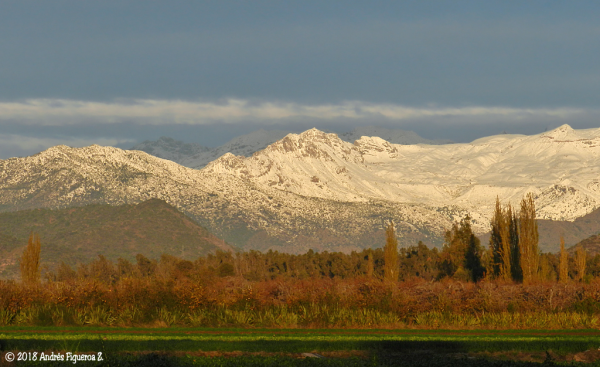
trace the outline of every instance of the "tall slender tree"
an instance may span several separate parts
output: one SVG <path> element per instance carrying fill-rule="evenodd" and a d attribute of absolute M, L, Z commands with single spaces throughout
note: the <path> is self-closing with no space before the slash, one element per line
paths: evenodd
<path fill-rule="evenodd" d="M 560 246 L 559 269 L 559 282 L 563 283 L 567 282 L 568 278 L 568 255 L 565 249 L 564 237 L 562 235 L 560 238 Z"/>
<path fill-rule="evenodd" d="M 575 259 L 576 268 L 577 272 L 577 280 L 579 281 L 583 281 L 585 275 L 586 265 L 586 259 L 587 255 L 585 250 L 581 244 L 578 244 L 576 248 Z"/>
<path fill-rule="evenodd" d="M 538 240 L 539 238 L 536 218 L 534 198 L 532 193 L 528 193 L 522 200 L 519 221 L 519 244 L 521 259 L 521 266 L 524 282 L 529 283 L 538 279 L 539 257 Z"/>
<path fill-rule="evenodd" d="M 384 279 L 392 281 L 397 281 L 399 272 L 398 261 L 398 243 L 396 238 L 394 224 L 391 220 L 386 230 L 386 244 L 384 248 Z"/>
<path fill-rule="evenodd" d="M 490 247 L 492 248 L 493 258 L 493 271 L 495 276 L 500 279 L 509 280 L 512 278 L 511 263 L 511 252 L 510 223 L 512 219 L 510 211 L 502 208 L 499 198 L 497 196 L 495 211 L 491 223 L 491 227 Z"/>
<path fill-rule="evenodd" d="M 511 251 L 511 269 L 512 279 L 516 281 L 522 281 L 523 278 L 521 266 L 521 258 L 519 240 L 519 228 L 517 215 L 515 211 L 513 211 L 511 205 L 508 205 L 507 212 L 507 217 L 509 220 L 510 245 Z"/>
<path fill-rule="evenodd" d="M 21 278 L 23 282 L 31 284 L 39 282 L 40 276 L 40 272 L 39 268 L 41 247 L 40 240 L 38 235 L 32 232 L 29 237 L 28 244 L 25 249 L 22 256 L 20 264 Z"/>

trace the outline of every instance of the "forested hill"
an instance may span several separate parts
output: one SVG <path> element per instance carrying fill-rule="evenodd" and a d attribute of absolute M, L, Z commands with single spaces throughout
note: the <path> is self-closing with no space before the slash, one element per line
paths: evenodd
<path fill-rule="evenodd" d="M 115 262 L 120 257 L 134 261 L 136 254 L 141 253 L 151 258 L 158 258 L 164 253 L 191 260 L 219 249 L 227 251 L 233 249 L 207 230 L 162 200 L 152 199 L 136 205 L 111 206 L 107 205 L 93 205 L 55 210 L 39 209 L 0 213 L 0 278 L 10 278 L 18 274 L 19 260 L 31 232 L 39 233 L 41 241 L 41 257 L 42 267 L 46 266 L 52 268 L 62 261 L 74 267 L 78 263 L 87 263 L 97 258 L 100 254 Z"/>

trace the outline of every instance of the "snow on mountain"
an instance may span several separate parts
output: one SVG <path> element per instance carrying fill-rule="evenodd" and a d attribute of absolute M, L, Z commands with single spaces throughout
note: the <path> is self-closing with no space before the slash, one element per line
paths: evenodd
<path fill-rule="evenodd" d="M 326 134 L 314 129 L 298 135 L 291 134 L 249 158 L 225 156 L 207 166 L 204 171 L 227 173 L 264 187 L 271 187 L 305 196 L 348 202 L 366 202 L 370 200 L 383 200 L 401 203 L 422 204 L 433 207 L 458 207 L 470 212 L 477 221 L 485 223 L 490 215 L 497 195 L 502 201 L 518 205 L 522 197 L 529 192 L 535 193 L 539 218 L 559 220 L 573 220 L 590 212 L 600 205 L 600 129 L 574 131 L 566 124 L 554 130 L 534 136 L 514 135 L 500 135 L 480 139 L 467 144 L 427 145 L 407 145 L 391 144 L 380 138 L 363 137 L 352 144 L 343 141 L 334 134 Z"/>
<path fill-rule="evenodd" d="M 0 211 L 39 208 L 58 208 L 96 203 L 120 204 L 141 202 L 151 198 L 162 199 L 191 216 L 214 233 L 228 242 L 246 249 L 268 250 L 272 249 L 298 253 L 310 249 L 336 251 L 348 251 L 383 244 L 382 219 L 394 219 L 400 235 L 412 243 L 422 239 L 431 244 L 439 244 L 441 231 L 451 224 L 450 219 L 465 213 L 440 213 L 435 209 L 418 206 L 375 201 L 367 203 L 346 203 L 312 198 L 268 187 L 261 187 L 245 179 L 228 174 L 187 168 L 170 161 L 161 159 L 140 151 L 126 151 L 115 148 L 94 146 L 84 148 L 54 147 L 30 157 L 0 161 Z M 238 158 L 228 153 L 221 161 L 229 157 Z"/>
<path fill-rule="evenodd" d="M 140 150 L 160 158 L 171 160 L 184 166 L 199 169 L 227 153 L 235 155 L 248 157 L 283 138 L 291 132 L 280 130 L 260 130 L 234 138 L 222 146 L 212 149 L 196 144 L 183 143 L 170 138 L 162 137 L 157 141 L 145 141 L 133 147 L 132 150 Z M 445 144 L 451 142 L 442 140 L 435 141 L 422 138 L 413 132 L 396 129 L 387 129 L 375 127 L 359 127 L 349 132 L 339 135 L 339 139 L 352 143 L 364 136 L 379 136 L 394 144 Z"/>
<path fill-rule="evenodd" d="M 171 160 L 184 166 L 198 169 L 203 167 L 212 161 L 227 153 L 231 153 L 235 155 L 248 156 L 264 148 L 287 135 L 289 131 L 273 130 L 265 130 L 261 129 L 251 133 L 237 137 L 223 145 L 213 149 L 196 144 L 189 144 L 169 138 L 162 137 L 156 142 L 150 141 L 146 141 L 133 147 L 132 150 L 139 150 L 160 158 Z"/>
<path fill-rule="evenodd" d="M 443 230 L 468 213 L 473 217 L 473 227 L 479 233 L 487 232 L 496 197 L 517 206 L 525 193 L 534 192 L 538 217 L 559 220 L 574 220 L 600 207 L 600 129 L 576 130 L 564 125 L 554 130 L 533 136 L 515 135 L 500 135 L 483 138 L 466 144 L 428 145 L 396 145 L 377 137 L 362 137 L 353 143 L 345 142 L 336 135 L 312 129 L 299 134 L 290 134 L 248 157 L 227 153 L 200 170 L 191 169 L 138 151 L 125 151 L 115 148 L 93 146 L 77 149 L 58 145 L 34 156 L 0 161 L 0 211 L 42 207 L 62 207 L 92 203 L 134 203 L 153 198 L 164 200 L 190 215 L 218 236 L 246 249 L 276 249 L 300 253 L 310 248 L 325 250 L 348 250 L 383 244 L 382 219 L 395 219 L 401 237 L 410 244 L 420 239 L 430 244 L 441 244 Z"/>

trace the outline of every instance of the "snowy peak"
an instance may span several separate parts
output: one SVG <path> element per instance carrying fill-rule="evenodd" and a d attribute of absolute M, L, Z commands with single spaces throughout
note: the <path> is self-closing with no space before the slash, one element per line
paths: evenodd
<path fill-rule="evenodd" d="M 233 139 L 221 146 L 212 149 L 196 144 L 177 141 L 171 138 L 162 137 L 157 141 L 146 141 L 133 147 L 132 150 L 140 150 L 157 157 L 170 160 L 187 167 L 198 169 L 205 167 L 206 165 L 227 153 L 242 156 L 249 156 L 257 151 L 265 148 L 270 144 L 284 137 L 289 132 L 278 130 L 260 130 L 237 137 Z"/>
<path fill-rule="evenodd" d="M 354 142 L 354 147 L 363 155 L 377 153 L 382 153 L 393 154 L 398 152 L 398 149 L 394 145 L 383 139 L 378 137 L 373 137 L 363 136 Z"/>
<path fill-rule="evenodd" d="M 516 135 L 501 135 L 483 138 L 468 144 L 434 145 L 406 145 L 392 144 L 378 137 L 363 136 L 352 144 L 345 142 L 335 135 L 312 129 L 299 134 L 290 134 L 249 158 L 223 156 L 211 169 L 215 172 L 226 173 L 252 182 L 256 185 L 269 187 L 305 196 L 350 202 L 376 200 L 436 206 L 456 206 L 479 214 L 480 218 L 488 216 L 496 196 L 505 201 L 517 202 L 528 192 L 538 193 L 540 217 L 567 220 L 584 215 L 600 206 L 600 144 L 587 144 L 587 138 L 598 136 L 600 129 L 574 130 L 567 125 L 547 133 L 532 136 Z"/>
<path fill-rule="evenodd" d="M 545 138 L 557 141 L 570 141 L 579 140 L 585 138 L 579 134 L 574 130 L 567 124 L 564 125 L 545 133 L 540 134 L 540 138 Z"/>
<path fill-rule="evenodd" d="M 203 170 L 204 172 L 225 173 L 231 174 L 238 171 L 239 169 L 244 167 L 244 157 L 236 156 L 231 153 L 226 153 L 220 157 L 216 160 L 209 163 Z"/>
<path fill-rule="evenodd" d="M 212 149 L 196 144 L 189 144 L 162 136 L 158 141 L 145 141 L 133 147 L 134 150 L 140 150 L 160 158 L 171 160 L 187 167 L 200 169 L 227 153 L 231 153 L 235 155 L 248 157 L 287 136 L 291 132 L 280 130 L 267 130 L 262 129 L 234 138 L 221 146 Z M 393 144 L 439 144 L 452 143 L 447 140 L 430 140 L 422 138 L 413 132 L 396 129 L 386 129 L 370 126 L 372 127 L 360 127 L 338 136 L 336 140 L 352 143 L 364 136 L 380 137 Z M 316 129 L 312 129 L 299 134 L 304 140 L 320 141 L 327 144 L 327 133 Z M 288 145 L 286 149 L 294 149 Z"/>
<path fill-rule="evenodd" d="M 577 141 L 592 140 L 597 139 L 600 135 L 600 129 L 596 129 L 576 130 L 572 128 L 567 124 L 565 124 L 557 128 L 539 135 L 540 138 L 545 139 L 549 141 L 560 142 L 570 142 Z"/>
<path fill-rule="evenodd" d="M 336 150 L 348 154 L 350 153 L 349 144 L 343 141 L 334 133 L 326 133 L 314 128 L 299 134 L 289 134 L 279 141 L 271 145 L 265 150 L 267 154 L 274 152 L 278 152 L 284 154 L 291 154 L 297 157 L 332 160 L 331 152 Z M 259 151 L 256 155 L 262 155 Z"/>
<path fill-rule="evenodd" d="M 238 157 L 228 154 L 223 156 L 203 169 L 202 173 L 215 173 L 228 174 L 249 181 L 258 186 L 280 190 L 308 197 L 318 197 L 352 201 L 364 201 L 346 181 L 351 180 L 353 172 L 349 170 L 354 169 L 362 164 L 362 158 L 360 153 L 352 144 L 342 141 L 336 134 L 323 132 L 317 129 L 311 129 L 300 134 L 290 134 L 248 158 Z"/>
<path fill-rule="evenodd" d="M 82 148 L 56 146 L 34 156 L 0 161 L 0 211 L 40 207 L 60 207 L 99 203 L 117 204 L 138 202 L 157 197 L 205 221 L 221 235 L 231 233 L 231 225 L 246 236 L 254 236 L 251 242 L 263 247 L 263 234 L 282 236 L 282 243 L 306 246 L 305 232 L 324 230 L 346 236 L 366 247 L 364 234 L 372 235 L 384 216 L 393 218 L 410 233 L 438 234 L 469 212 L 473 220 L 473 228 L 479 233 L 487 232 L 496 196 L 504 203 L 517 204 L 528 191 L 535 193 L 538 218 L 571 221 L 600 207 L 600 129 L 576 130 L 563 126 L 550 132 L 533 136 L 506 135 L 484 138 L 468 144 L 434 145 L 409 145 L 393 144 L 379 137 L 363 136 L 350 143 L 333 134 L 314 129 L 298 134 L 288 134 L 250 157 L 225 152 L 202 170 L 191 169 L 140 151 L 125 151 L 110 147 L 93 146 Z M 315 243 L 322 243 L 325 232 L 320 232 Z"/>

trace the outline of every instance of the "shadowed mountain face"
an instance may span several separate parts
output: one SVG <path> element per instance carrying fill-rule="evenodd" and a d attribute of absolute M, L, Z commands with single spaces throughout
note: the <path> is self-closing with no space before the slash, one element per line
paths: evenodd
<path fill-rule="evenodd" d="M 600 209 L 599 209 L 582 218 L 578 218 L 573 224 L 575 228 L 568 228 L 565 230 L 569 230 L 578 237 L 578 241 L 574 241 L 568 242 L 565 238 L 565 243 L 572 246 L 567 249 L 567 252 L 573 255 L 575 252 L 577 245 L 581 244 L 588 254 L 592 256 L 600 254 Z M 582 241 L 581 238 L 585 238 Z"/>
<path fill-rule="evenodd" d="M 600 253 L 600 234 L 595 234 L 581 241 L 577 244 L 567 249 L 567 251 L 572 257 L 576 252 L 577 245 L 581 245 L 586 252 L 590 256 L 594 256 Z"/>
<path fill-rule="evenodd" d="M 539 247 L 544 251 L 551 252 L 558 252 L 560 249 L 560 236 L 564 237 L 566 247 L 573 246 L 582 240 L 590 236 L 600 233 L 600 209 L 597 209 L 592 212 L 571 222 L 565 221 L 560 221 L 540 220 L 538 224 L 540 236 L 540 243 L 544 245 Z"/>
<path fill-rule="evenodd" d="M 140 253 L 149 258 L 158 258 L 164 253 L 190 260 L 217 250 L 233 250 L 231 247 L 170 205 L 161 200 L 151 199 L 136 205 L 122 205 L 118 206 L 96 205 L 53 210 L 39 209 L 0 213 L 0 253 L 3 259 L 0 263 L 0 278 L 14 277 L 18 273 L 19 260 L 31 232 L 39 233 L 41 244 L 41 256 L 42 266 L 52 268 L 62 261 L 73 267 L 78 263 L 85 263 L 95 259 L 100 254 L 115 262 L 119 257 L 135 262 L 135 256 Z"/>

